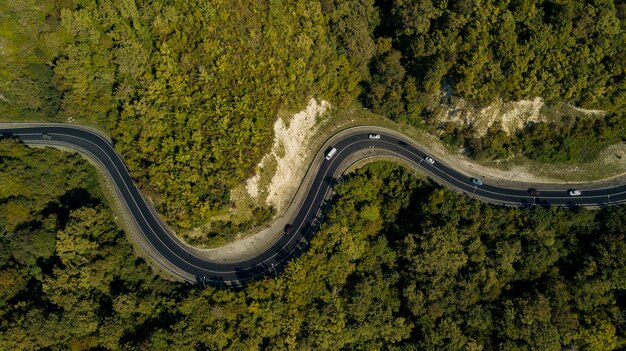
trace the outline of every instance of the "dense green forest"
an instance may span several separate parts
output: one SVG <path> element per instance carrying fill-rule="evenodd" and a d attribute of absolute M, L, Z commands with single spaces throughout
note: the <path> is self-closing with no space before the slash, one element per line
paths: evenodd
<path fill-rule="evenodd" d="M 256 282 L 239 291 L 208 289 L 170 282 L 154 276 L 143 260 L 135 256 L 122 231 L 115 226 L 111 212 L 98 187 L 94 169 L 79 156 L 49 149 L 34 150 L 8 139 L 0 140 L 0 241 L 0 350 L 64 349 L 157 350 L 285 349 L 300 350 L 376 349 L 419 350 L 609 350 L 624 344 L 624 294 L 626 290 L 626 207 L 607 207 L 600 210 L 576 210 L 532 208 L 507 209 L 481 203 L 419 180 L 397 165 L 376 162 L 344 178 L 323 224 L 303 256 L 289 264 L 284 273 Z"/>
<path fill-rule="evenodd" d="M 477 0 L 473 1 L 337 0 L 303 1 L 198 1 L 25 0 L 0 2 L 0 115 L 19 120 L 40 119 L 95 124 L 109 132 L 132 173 L 173 226 L 186 229 L 202 223 L 229 204 L 230 190 L 253 173 L 255 166 L 271 144 L 272 126 L 278 111 L 298 111 L 311 96 L 330 100 L 338 110 L 358 100 L 391 119 L 444 132 L 443 139 L 461 139 L 475 150 L 471 155 L 489 158 L 517 151 L 531 156 L 541 153 L 509 145 L 531 145 L 538 150 L 554 148 L 559 136 L 550 139 L 549 145 L 535 145 L 545 133 L 538 127 L 527 133 L 532 141 L 501 141 L 497 138 L 479 141 L 471 133 L 429 124 L 430 105 L 442 90 L 447 98 L 462 97 L 479 106 L 498 99 L 508 100 L 540 96 L 549 101 L 620 112 L 626 101 L 625 43 L 626 4 L 622 1 Z M 573 161 L 585 158 L 556 151 L 545 159 Z M 608 143 L 603 139 L 596 148 Z"/>
<path fill-rule="evenodd" d="M 229 202 L 229 189 L 248 177 L 271 143 L 271 126 L 279 110 L 298 110 L 310 96 L 327 99 L 340 109 L 356 101 L 397 121 L 441 132 L 429 119 L 429 104 L 443 90 L 443 100 L 461 96 L 475 105 L 540 96 L 548 101 L 613 111 L 604 118 L 531 124 L 511 136 L 494 127 L 480 140 L 468 129 L 444 124 L 442 137 L 451 144 L 465 146 L 476 159 L 504 158 L 515 152 L 543 162 L 581 162 L 594 157 L 604 146 L 623 140 L 626 128 L 623 112 L 626 102 L 626 3 L 622 1 L 579 1 L 513 0 L 435 1 L 379 0 L 265 1 L 25 0 L 0 2 L 0 115 L 15 120 L 33 119 L 94 124 L 108 131 L 132 172 L 173 226 L 189 228 L 205 221 Z M 0 350 L 67 349 L 186 350 L 253 349 L 331 350 L 346 349 L 451 350 L 609 350 L 625 346 L 626 207 L 607 207 L 600 210 L 501 208 L 474 201 L 413 177 L 399 166 L 376 162 L 344 178 L 323 223 L 305 254 L 280 274 L 252 284 L 240 291 L 203 289 L 158 278 L 136 254 L 115 222 L 97 181 L 94 169 L 79 156 L 48 149 L 35 151 L 9 139 L 1 139 L 0 152 Z"/>
<path fill-rule="evenodd" d="M 522 128 L 511 134 L 506 133 L 497 123 L 491 126 L 483 136 L 478 137 L 471 126 L 464 126 L 451 122 L 445 123 L 443 127 L 446 131 L 441 137 L 444 142 L 457 147 L 463 147 L 467 155 L 477 160 L 486 160 L 505 159 L 514 154 L 520 154 L 532 160 L 547 163 L 581 163 L 593 160 L 608 146 L 622 142 L 626 144 L 626 113 L 610 113 L 601 118 L 564 117 L 558 122 L 540 122 L 528 123 Z"/>
<path fill-rule="evenodd" d="M 449 98 L 453 96 L 464 97 L 478 105 L 484 105 L 497 99 L 512 100 L 540 96 L 549 102 L 566 102 L 586 108 L 594 108 L 614 111 L 623 110 L 626 104 L 626 2 L 610 0 L 583 1 L 559 0 L 500 0 L 442 1 L 380 0 L 379 5 L 382 21 L 377 29 L 378 41 L 390 40 L 394 45 L 380 45 L 372 64 L 372 80 L 365 83 L 364 100 L 377 111 L 396 119 L 419 122 L 425 103 L 418 92 L 438 93 L 442 89 Z"/>
<path fill-rule="evenodd" d="M 519 154 L 543 162 L 585 162 L 593 158 L 608 145 L 618 142 L 624 134 L 626 94 L 626 3 L 622 1 L 545 1 L 541 0 L 485 1 L 394 1 L 379 1 L 381 24 L 376 30 L 377 52 L 370 65 L 371 79 L 362 82 L 363 90 L 361 97 L 364 104 L 379 113 L 398 121 L 429 130 L 450 144 L 465 147 L 468 156 L 480 159 L 505 158 L 513 154 Z M 444 123 L 430 116 L 440 103 L 449 104 L 454 97 L 463 97 L 477 108 L 498 100 L 517 100 L 539 96 L 549 103 L 567 103 L 582 107 L 610 111 L 604 123 L 587 120 L 576 120 L 577 126 L 570 123 L 540 123 L 527 126 L 510 137 L 497 125 L 493 126 L 486 136 L 478 136 L 471 125 Z"/>
<path fill-rule="evenodd" d="M 160 210 L 178 227 L 190 227 L 206 220 L 221 206 L 229 202 L 229 190 L 250 175 L 272 142 L 272 125 L 279 109 L 299 109 L 310 96 L 332 100 L 338 107 L 350 103 L 356 94 L 362 72 L 367 72 L 367 63 L 373 52 L 366 46 L 377 20 L 372 1 L 359 1 L 322 4 L 314 1 L 284 2 L 227 1 L 102 1 L 4 2 L 1 15 L 7 19 L 5 30 L 12 33 L 4 50 L 5 62 L 2 68 L 5 86 L 0 97 L 0 113 L 28 119 L 34 117 L 33 110 L 56 120 L 74 119 L 79 122 L 96 124 L 108 130 L 131 171 L 151 192 Z M 363 8 L 362 12 L 351 11 L 352 7 Z"/>

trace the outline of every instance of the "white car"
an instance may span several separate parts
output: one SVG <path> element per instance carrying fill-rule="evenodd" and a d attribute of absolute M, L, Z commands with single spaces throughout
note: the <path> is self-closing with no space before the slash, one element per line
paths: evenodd
<path fill-rule="evenodd" d="M 377 140 L 381 138 L 380 134 L 369 134 L 369 139 L 375 139 Z"/>
<path fill-rule="evenodd" d="M 336 148 L 332 147 L 326 154 L 326 160 L 329 160 L 336 154 L 337 150 Z"/>
<path fill-rule="evenodd" d="M 426 156 L 425 159 L 428 163 L 433 164 L 436 162 L 430 157 Z"/>
<path fill-rule="evenodd" d="M 572 196 L 578 196 L 582 194 L 580 190 L 572 189 L 568 191 L 569 195 Z"/>
<path fill-rule="evenodd" d="M 483 185 L 483 184 L 482 180 L 481 180 L 477 178 L 471 178 L 472 183 L 478 186 Z"/>

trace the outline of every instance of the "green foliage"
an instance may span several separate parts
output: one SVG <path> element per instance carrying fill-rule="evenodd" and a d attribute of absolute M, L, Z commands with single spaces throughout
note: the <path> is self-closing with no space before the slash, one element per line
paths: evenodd
<path fill-rule="evenodd" d="M 592 160 L 603 150 L 608 146 L 626 140 L 626 119 L 624 114 L 611 114 L 596 120 L 578 118 L 574 121 L 566 122 L 562 127 L 554 124 L 548 125 L 544 123 L 528 126 L 517 135 L 515 143 L 519 144 L 517 148 L 527 157 L 543 162 L 551 162 L 574 163 Z"/>
<path fill-rule="evenodd" d="M 610 0 L 588 1 L 495 1 L 489 0 L 440 2 L 399 0 L 391 2 L 383 2 L 384 19 L 389 24 L 383 29 L 386 35 L 394 38 L 394 47 L 402 53 L 405 66 L 424 91 L 436 93 L 442 88 L 480 104 L 485 104 L 500 98 L 511 100 L 540 96 L 551 102 L 566 102 L 587 108 L 591 107 L 612 110 L 622 110 L 626 105 L 626 77 L 623 70 L 626 45 L 626 34 L 622 3 Z"/>
<path fill-rule="evenodd" d="M 356 189 L 347 184 L 338 190 L 346 196 L 329 212 L 329 226 L 321 230 L 310 250 L 277 278 L 269 278 L 251 285 L 241 292 L 189 289 L 177 283 L 170 283 L 152 278 L 146 265 L 134 258 L 121 232 L 114 226 L 97 193 L 90 193 L 87 201 L 72 201 L 64 221 L 45 221 L 46 210 L 31 213 L 32 218 L 20 223 L 22 231 L 4 239 L 0 272 L 3 312 L 0 316 L 0 348 L 18 350 L 46 348 L 61 349 L 218 349 L 299 349 L 303 348 L 330 349 L 358 346 L 379 348 L 386 344 L 399 342 L 408 336 L 412 325 L 398 314 L 401 303 L 394 286 L 399 274 L 390 271 L 395 259 L 384 238 L 375 236 L 382 225 L 394 219 L 401 207 L 408 205 L 408 193 L 403 189 L 413 189 L 417 182 L 398 167 L 385 168 L 379 165 L 360 173 L 351 183 L 357 182 L 367 186 Z M 6 154 L 21 154 L 24 163 L 57 173 L 46 174 L 51 178 L 70 171 L 58 158 L 73 158 L 56 151 L 34 151 L 15 143 L 5 143 L 1 149 Z M 69 190 L 61 184 L 55 187 L 58 195 L 45 197 L 47 206 L 63 207 Z M 34 243 L 29 243 L 41 228 L 47 238 L 45 253 L 33 252 Z M 21 179 L 25 172 L 14 172 L 20 163 L 13 157 L 7 167 L 0 168 L 3 176 Z M 346 216 L 353 206 L 364 210 L 355 222 L 361 227 L 353 226 Z M 27 200 L 33 202 L 41 188 L 35 187 Z M 24 263 L 20 256 L 33 257 Z M 346 235 L 335 235 L 338 228 Z M 93 182 L 81 177 L 78 182 Z"/>
<path fill-rule="evenodd" d="M 391 38 L 379 38 L 377 41 L 377 54 L 370 64 L 371 76 L 371 80 L 364 83 L 364 90 L 361 97 L 364 105 L 376 112 L 384 115 L 396 121 L 403 122 L 416 126 L 420 126 L 422 120 L 421 115 L 423 108 L 419 93 L 416 89 L 415 81 L 414 77 L 407 75 L 406 71 L 401 62 L 401 53 L 391 47 Z"/>
<path fill-rule="evenodd" d="M 380 21 L 378 12 L 374 6 L 374 0 L 357 0 L 353 1 L 337 0 L 326 0 L 321 2 L 323 12 L 330 17 L 329 26 L 333 36 L 337 38 L 337 49 L 341 52 L 345 51 L 348 59 L 358 70 L 360 74 L 360 80 L 369 77 L 368 63 L 376 53 L 376 45 L 374 39 L 374 29 L 378 26 Z"/>
<path fill-rule="evenodd" d="M 473 137 L 469 131 L 464 131 L 463 138 L 453 140 L 457 143 L 464 144 L 471 156 L 477 159 L 503 159 L 514 153 L 519 153 L 533 160 L 548 163 L 580 163 L 592 160 L 608 146 L 625 141 L 626 131 L 626 119 L 623 114 L 608 114 L 602 118 L 596 119 L 583 118 L 569 119 L 565 118 L 559 124 L 541 122 L 528 124 L 514 135 L 508 135 L 497 124 L 490 127 L 485 135 L 479 138 Z"/>
<path fill-rule="evenodd" d="M 275 208 L 273 206 L 263 207 L 259 206 L 253 209 L 253 218 L 249 220 L 241 222 L 237 224 L 230 220 L 214 220 L 207 235 L 199 237 L 188 236 L 184 239 L 191 245 L 197 246 L 204 245 L 209 246 L 207 245 L 219 246 L 231 242 L 236 239 L 237 235 L 268 222 L 275 216 L 276 212 Z"/>
<path fill-rule="evenodd" d="M 57 30 L 59 20 L 52 15 L 55 6 L 52 2 L 26 1 L 3 1 L 0 5 L 0 36 L 2 40 L 0 55 L 0 113 L 4 118 L 14 118 L 27 119 L 38 118 L 47 119 L 56 115 L 60 107 L 61 96 L 53 80 L 54 73 L 50 64 L 54 57 L 59 41 Z"/>
<path fill-rule="evenodd" d="M 622 207 L 611 207 L 601 211 L 549 209 L 504 209 L 466 199 L 445 190 L 435 190 L 427 195 L 420 195 L 417 201 L 400 214 L 397 223 L 403 224 L 391 233 L 398 238 L 393 246 L 399 254 L 399 266 L 404 267 L 400 285 L 412 320 L 417 320 L 411 343 L 415 342 L 419 349 L 521 349 L 559 350 L 564 347 L 610 349 L 615 346 L 618 338 L 617 328 L 625 322 L 618 316 L 625 307 L 619 300 L 626 282 L 622 275 L 626 262 L 620 256 L 626 245 L 622 242 L 626 212 Z M 597 339 L 587 339 L 586 335 L 597 335 Z"/>
<path fill-rule="evenodd" d="M 341 349 L 508 350 L 611 349 L 624 344 L 624 291 L 626 287 L 626 210 L 620 206 L 591 211 L 497 208 L 416 181 L 400 167 L 376 163 L 346 177 L 308 251 L 277 277 L 269 277 L 240 291 L 198 290 L 155 278 L 142 260 L 135 258 L 121 231 L 115 227 L 90 166 L 79 157 L 50 150 L 34 151 L 6 138 L 0 144 L 0 349 L 17 350 L 46 349 Z M 364 0 L 346 1 L 104 1 L 66 2 L 6 1 L 1 4 L 0 114 L 22 119 L 75 120 L 97 124 L 109 131 L 132 172 L 174 226 L 188 228 L 201 223 L 229 202 L 229 190 L 248 176 L 271 144 L 271 126 L 279 110 L 296 110 L 311 96 L 329 99 L 341 108 L 358 95 L 361 80 L 363 103 L 399 122 L 420 126 L 424 115 L 424 96 L 440 90 L 484 104 L 499 98 L 510 100 L 542 95 L 546 100 L 617 111 L 626 106 L 625 51 L 626 4 L 610 1 L 379 1 Z M 471 130 L 445 125 L 448 143 L 468 147 L 476 158 L 503 158 L 515 152 L 543 162 L 583 162 L 626 135 L 625 117 L 617 113 L 598 120 L 573 120 L 559 125 L 533 124 L 511 137 L 492 127 L 483 139 L 472 139 Z M 224 238 L 246 227 L 226 222 L 215 228 Z M 272 216 L 271 209 L 256 209 L 260 221 Z"/>
<path fill-rule="evenodd" d="M 334 36 L 328 30 L 329 21 L 318 2 L 252 2 L 234 1 L 196 2 L 180 1 L 169 3 L 139 1 L 126 3 L 107 1 L 95 3 L 88 2 L 78 10 L 61 12 L 61 26 L 70 36 L 60 55 L 54 71 L 63 92 L 63 114 L 69 116 L 94 116 L 111 131 L 117 147 L 127 161 L 130 171 L 141 180 L 141 184 L 153 190 L 158 208 L 177 226 L 187 228 L 204 222 L 222 206 L 229 203 L 229 190 L 248 176 L 271 144 L 273 123 L 278 110 L 299 108 L 304 100 L 312 95 L 340 102 L 355 94 L 360 48 L 352 42 L 352 32 L 367 37 L 375 22 L 362 28 L 358 18 L 373 16 L 372 10 L 354 18 L 332 13 L 337 33 L 349 48 L 344 54 L 334 51 Z M 337 12 L 347 12 L 345 5 L 339 5 Z"/>
<path fill-rule="evenodd" d="M 37 6 L 28 2 L 2 3 L 3 29 L 11 46 L 3 44 L 3 53 L 9 53 L 0 70 L 3 77 L 0 105 L 8 113 L 27 119 L 40 115 L 57 120 L 73 119 L 79 122 L 99 125 L 108 131 L 127 162 L 130 171 L 151 194 L 159 210 L 177 227 L 189 228 L 204 222 L 229 202 L 230 189 L 250 175 L 271 144 L 273 123 L 279 110 L 299 110 L 311 96 L 330 100 L 340 107 L 350 104 L 358 93 L 358 82 L 368 75 L 367 65 L 375 50 L 372 33 L 379 20 L 372 1 L 299 1 L 293 2 L 259 1 L 130 1 L 83 1 L 71 5 L 61 1 Z"/>
<path fill-rule="evenodd" d="M 308 250 L 279 274 L 254 283 L 237 292 L 209 288 L 201 290 L 155 278 L 141 259 L 136 260 L 122 232 L 116 228 L 96 186 L 93 169 L 77 157 L 50 150 L 32 150 L 9 140 L 2 140 L 0 177 L 21 185 L 35 176 L 48 182 L 35 182 L 26 195 L 5 192 L 0 197 L 0 226 L 4 231 L 0 255 L 0 348 L 14 350 L 49 349 L 148 349 L 153 350 L 294 349 L 338 350 L 342 349 L 509 350 L 612 349 L 624 341 L 624 301 L 620 298 L 626 289 L 626 210 L 622 207 L 574 211 L 562 209 L 510 209 L 484 204 L 418 181 L 396 164 L 373 163 L 345 178 Z M 17 199 L 28 211 L 16 225 L 7 224 L 7 204 Z"/>
<path fill-rule="evenodd" d="M 341 109 L 360 95 L 364 105 L 399 122 L 421 127 L 428 116 L 427 103 L 433 92 L 445 91 L 446 97 L 463 96 L 481 105 L 499 98 L 509 100 L 541 95 L 545 100 L 619 111 L 626 103 L 624 5 L 609 0 L 583 1 L 383 1 L 364 0 L 274 1 L 104 1 L 6 1 L 0 4 L 2 43 L 0 71 L 0 113 L 13 119 L 71 120 L 98 125 L 109 132 L 140 186 L 146 190 L 170 224 L 182 230 L 198 226 L 230 204 L 230 190 L 253 173 L 255 166 L 271 145 L 273 123 L 278 112 L 298 110 L 310 96 L 328 99 Z M 571 129 L 557 129 L 536 125 L 511 141 L 494 129 L 482 140 L 471 140 L 471 131 L 452 127 L 442 138 L 458 146 L 469 146 L 477 158 L 503 158 L 520 151 L 534 159 L 553 162 L 573 162 L 587 159 L 616 137 Z M 616 134 L 620 128 L 605 128 Z"/>

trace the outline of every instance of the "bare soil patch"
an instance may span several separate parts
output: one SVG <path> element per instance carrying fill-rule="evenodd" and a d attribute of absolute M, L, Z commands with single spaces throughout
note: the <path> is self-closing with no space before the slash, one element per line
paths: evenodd
<path fill-rule="evenodd" d="M 435 117 L 439 122 L 452 122 L 473 127 L 478 137 L 485 134 L 489 127 L 499 122 L 502 129 L 507 133 L 513 133 L 517 130 L 523 128 L 526 123 L 531 122 L 536 122 L 557 121 L 565 115 L 572 116 L 572 115 L 588 117 L 592 118 L 604 115 L 607 111 L 595 110 L 588 110 L 564 104 L 558 107 L 549 106 L 544 103 L 543 99 L 537 96 L 533 99 L 510 102 L 505 102 L 499 101 L 491 105 L 481 109 L 476 109 L 462 99 L 456 98 L 453 105 L 439 105 L 438 112 Z"/>
<path fill-rule="evenodd" d="M 329 102 L 310 99 L 306 109 L 295 114 L 289 119 L 278 118 L 274 126 L 274 141 L 272 149 L 262 160 L 258 166 L 257 174 L 246 182 L 246 189 L 252 198 L 262 200 L 263 195 L 266 204 L 275 207 L 279 212 L 285 209 L 293 196 L 306 172 L 308 155 L 310 151 L 308 147 L 311 139 L 316 133 L 318 129 L 318 117 L 324 114 L 330 107 Z M 273 159 L 277 165 L 273 169 L 269 170 L 264 166 Z M 262 184 L 262 178 L 271 179 L 267 184 Z"/>

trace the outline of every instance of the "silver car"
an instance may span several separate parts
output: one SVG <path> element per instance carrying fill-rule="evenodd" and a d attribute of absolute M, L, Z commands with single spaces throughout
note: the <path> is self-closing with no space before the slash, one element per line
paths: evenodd
<path fill-rule="evenodd" d="M 433 164 L 435 163 L 434 159 L 430 158 L 432 157 L 426 156 L 425 159 L 428 163 Z"/>
<path fill-rule="evenodd" d="M 369 134 L 369 139 L 375 139 L 377 140 L 381 138 L 380 134 Z"/>
<path fill-rule="evenodd" d="M 568 192 L 570 196 L 580 196 L 582 194 L 580 190 L 572 189 L 571 188 Z"/>

